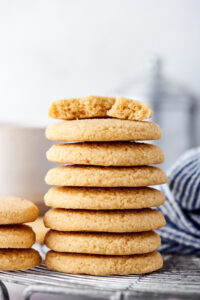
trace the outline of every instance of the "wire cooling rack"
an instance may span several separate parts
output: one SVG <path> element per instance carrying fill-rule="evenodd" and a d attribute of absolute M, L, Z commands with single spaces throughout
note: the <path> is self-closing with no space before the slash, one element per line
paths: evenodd
<path fill-rule="evenodd" d="M 200 257 L 196 256 L 170 255 L 164 255 L 164 267 L 162 270 L 146 275 L 112 276 L 97 276 L 81 275 L 65 274 L 47 269 L 43 264 L 30 270 L 24 271 L 0 271 L 0 281 L 18 283 L 26 286 L 23 294 L 22 299 L 26 300 L 30 299 L 31 295 L 35 293 L 47 293 L 59 295 L 73 295 L 96 299 L 144 299 L 168 299 L 200 299 Z M 7 293 L 5 286 L 2 285 L 0 299 L 9 299 Z"/>

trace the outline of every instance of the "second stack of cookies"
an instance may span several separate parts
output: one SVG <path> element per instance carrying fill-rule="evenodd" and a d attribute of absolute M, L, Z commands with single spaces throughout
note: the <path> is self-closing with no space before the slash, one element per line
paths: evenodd
<path fill-rule="evenodd" d="M 35 242 L 35 234 L 31 227 L 23 223 L 35 221 L 38 216 L 38 209 L 31 201 L 16 197 L 0 196 L 0 270 L 7 270 L 11 271 L 16 270 L 24 270 L 32 268 L 40 264 L 41 262 L 41 258 L 39 254 L 36 250 L 32 249 L 32 247 Z M 0 299 L 2 299 L 1 296 L 0 292 Z"/>
<path fill-rule="evenodd" d="M 45 225 L 51 229 L 47 234 L 45 241 L 47 246 L 51 249 L 47 254 L 45 263 L 49 268 L 66 273 L 111 274 L 124 274 L 147 273 L 161 268 L 163 263 L 160 255 L 156 250 L 160 245 L 160 237 L 153 231 L 165 225 L 165 220 L 161 212 L 150 208 L 162 205 L 165 199 L 161 192 L 148 186 L 163 184 L 166 180 L 166 175 L 161 169 L 149 165 L 162 163 L 164 159 L 163 151 L 157 146 L 133 141 L 155 140 L 161 138 L 161 131 L 158 125 L 152 122 L 129 120 L 124 120 L 116 118 L 68 120 L 48 126 L 46 133 L 48 139 L 56 141 L 63 141 L 69 143 L 53 145 L 47 153 L 48 160 L 58 163 L 65 164 L 49 171 L 45 179 L 47 184 L 57 186 L 50 189 L 45 196 L 46 205 L 54 208 L 48 211 L 44 218 Z M 99 100 L 105 102 L 105 99 Z"/>

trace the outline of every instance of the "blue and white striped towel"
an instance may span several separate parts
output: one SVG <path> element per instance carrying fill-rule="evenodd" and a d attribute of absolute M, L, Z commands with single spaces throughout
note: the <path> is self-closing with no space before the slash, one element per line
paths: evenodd
<path fill-rule="evenodd" d="M 161 191 L 165 194 L 166 200 L 165 204 L 159 208 L 165 216 L 167 223 L 165 227 L 156 231 L 161 235 L 162 240 L 162 244 L 160 251 L 164 253 L 200 254 L 200 147 L 188 151 L 175 163 L 168 173 L 168 184 L 162 186 Z"/>

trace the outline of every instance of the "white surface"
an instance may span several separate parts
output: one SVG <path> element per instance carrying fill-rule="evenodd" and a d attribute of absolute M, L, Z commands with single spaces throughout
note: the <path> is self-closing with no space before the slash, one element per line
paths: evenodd
<path fill-rule="evenodd" d="M 0 95 L 1 106 L 0 119 L 26 121 L 31 119 L 43 124 L 47 124 L 47 107 L 51 101 L 59 98 L 92 94 L 107 94 L 119 87 L 146 73 L 149 68 L 149 62 L 157 55 L 164 57 L 167 75 L 191 87 L 199 93 L 200 89 L 199 80 L 200 74 L 199 61 L 200 45 L 199 36 L 200 20 L 199 16 L 200 6 L 200 0 L 169 0 L 165 1 L 155 0 L 83 0 L 34 0 L 0 1 L 0 80 L 1 84 Z"/>

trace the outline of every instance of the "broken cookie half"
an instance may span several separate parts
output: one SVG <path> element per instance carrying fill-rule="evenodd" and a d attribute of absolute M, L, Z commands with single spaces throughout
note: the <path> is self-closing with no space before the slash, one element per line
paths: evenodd
<path fill-rule="evenodd" d="M 112 97 L 90 96 L 86 96 L 88 97 L 78 98 L 64 99 L 56 101 L 51 104 L 49 108 L 49 116 L 56 119 L 70 120 L 75 119 L 100 118 L 110 117 L 113 118 L 133 120 L 141 120 L 148 119 L 152 117 L 152 111 L 148 104 L 139 101 L 123 98 L 125 97 Z"/>

